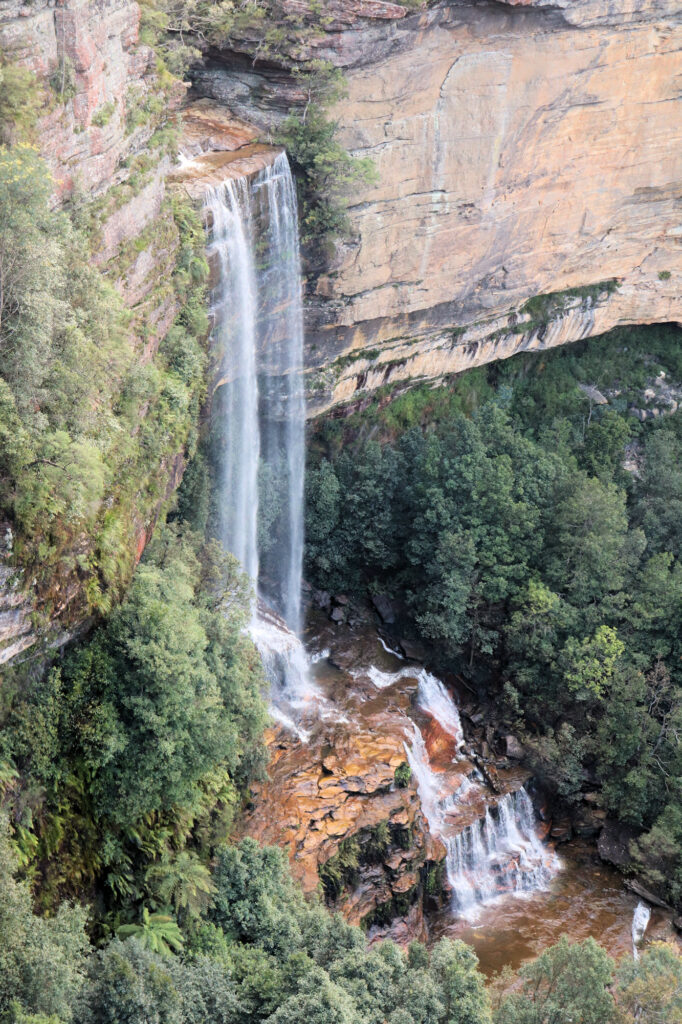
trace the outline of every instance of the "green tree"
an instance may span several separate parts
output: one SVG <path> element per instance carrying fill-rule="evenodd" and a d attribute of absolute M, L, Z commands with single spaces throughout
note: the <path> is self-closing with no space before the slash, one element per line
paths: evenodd
<path fill-rule="evenodd" d="M 86 915 L 82 909 L 62 906 L 52 918 L 38 917 L 33 912 L 30 891 L 26 882 L 16 881 L 17 859 L 7 835 L 6 821 L 0 821 L 0 1020 L 9 1019 L 18 1003 L 18 1014 L 54 1016 L 69 1022 L 84 976 L 88 944 L 85 932 Z"/>
<path fill-rule="evenodd" d="M 615 1003 L 609 989 L 613 979 L 614 963 L 592 938 L 571 945 L 564 935 L 557 944 L 544 951 L 536 960 L 521 968 L 519 974 L 522 981 L 522 992 L 510 994 L 495 1014 L 495 1024 L 608 1024 L 616 1019 Z"/>
<path fill-rule="evenodd" d="M 625 1024 L 636 1021 L 640 1024 L 682 1024 L 682 958 L 677 947 L 671 944 L 656 942 L 641 953 L 638 960 L 626 958 L 622 961 L 616 973 L 616 986 L 615 993 L 620 1013 L 619 1019 Z"/>
<path fill-rule="evenodd" d="M 144 906 L 140 924 L 132 924 L 119 926 L 116 933 L 119 939 L 135 938 L 144 948 L 161 955 L 167 956 L 173 951 L 177 952 L 181 950 L 183 945 L 183 938 L 177 923 L 171 916 L 158 913 L 149 913 L 148 909 Z"/>

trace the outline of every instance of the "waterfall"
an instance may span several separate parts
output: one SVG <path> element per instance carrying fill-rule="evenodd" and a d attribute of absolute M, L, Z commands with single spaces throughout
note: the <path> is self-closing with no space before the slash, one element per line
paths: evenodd
<path fill-rule="evenodd" d="M 422 810 L 432 834 L 440 838 L 446 847 L 446 872 L 453 898 L 453 909 L 461 916 L 472 918 L 476 916 L 480 905 L 505 892 L 521 893 L 544 889 L 558 869 L 559 863 L 555 853 L 543 844 L 537 834 L 532 803 L 525 789 L 502 796 L 495 806 L 486 808 L 485 816 L 453 835 L 447 823 L 447 814 L 463 802 L 473 785 L 465 778 L 454 793 L 444 794 L 444 779 L 431 766 L 426 745 L 419 727 L 412 721 L 406 744 L 407 759 L 416 782 Z M 441 697 L 439 690 L 427 686 L 425 693 Z"/>
<path fill-rule="evenodd" d="M 298 636 L 301 630 L 301 579 L 303 552 L 303 510 L 305 455 L 305 404 L 302 373 L 303 357 L 303 320 L 298 217 L 295 187 L 286 155 L 283 151 L 254 181 L 253 191 L 260 200 L 266 229 L 260 242 L 262 308 L 260 326 L 260 350 L 263 354 L 261 434 L 265 466 L 274 468 L 267 482 L 280 507 L 280 527 L 267 550 L 265 571 L 272 585 L 272 598 L 290 630 Z"/>
<path fill-rule="evenodd" d="M 454 738 L 458 750 L 464 745 L 464 738 L 458 709 L 443 683 L 435 676 L 423 669 L 419 673 L 418 700 L 420 707 L 439 723 L 442 729 Z"/>
<path fill-rule="evenodd" d="M 243 178 L 227 181 L 220 187 L 208 189 L 204 198 L 211 232 L 208 255 L 217 262 L 218 280 L 212 294 L 213 343 L 224 359 L 228 383 L 225 387 L 226 402 L 225 415 L 228 424 L 227 449 L 221 465 L 219 528 L 225 547 L 235 555 L 257 588 L 259 561 L 257 539 L 258 489 L 257 485 L 260 450 L 260 435 L 258 417 L 258 386 L 256 361 L 257 287 L 248 181 Z"/>
<path fill-rule="evenodd" d="M 214 342 L 225 370 L 219 403 L 224 419 L 219 526 L 224 546 L 238 558 L 254 585 L 257 600 L 253 611 L 251 633 L 261 652 L 275 698 L 286 697 L 287 709 L 278 708 L 279 720 L 291 722 L 290 711 L 311 694 L 305 652 L 299 638 L 301 627 L 301 585 L 303 546 L 303 510 L 305 406 L 303 384 L 303 315 L 296 191 L 285 152 L 251 179 L 243 177 L 207 190 L 205 198 L 206 221 L 210 232 L 209 253 L 216 282 L 211 298 Z"/>
<path fill-rule="evenodd" d="M 634 912 L 631 929 L 633 950 L 633 959 L 639 960 L 639 947 L 648 926 L 651 914 L 651 908 L 641 900 L 637 905 Z"/>
<path fill-rule="evenodd" d="M 516 792 L 503 795 L 495 808 L 487 808 L 485 816 L 454 837 L 444 839 L 447 851 L 446 865 L 447 877 L 453 892 L 457 910 L 464 916 L 475 916 L 478 905 L 504 892 L 522 893 L 540 890 L 546 887 L 558 868 L 558 859 L 552 850 L 543 845 L 537 834 L 532 804 L 524 787 Z"/>

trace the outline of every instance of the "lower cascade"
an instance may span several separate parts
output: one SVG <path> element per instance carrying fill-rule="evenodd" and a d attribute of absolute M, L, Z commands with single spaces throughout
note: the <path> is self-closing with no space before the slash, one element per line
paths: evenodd
<path fill-rule="evenodd" d="M 472 916 L 478 905 L 506 892 L 518 893 L 535 891 L 546 887 L 558 868 L 558 860 L 553 851 L 543 845 L 537 834 L 532 804 L 526 790 L 522 787 L 517 792 L 505 794 L 494 808 L 487 808 L 485 816 L 454 837 L 444 839 L 447 850 L 446 868 L 457 911 L 464 916 Z"/>
<path fill-rule="evenodd" d="M 411 721 L 406 747 L 408 762 L 417 783 L 422 810 L 432 834 L 441 839 L 446 849 L 446 877 L 452 896 L 453 912 L 462 917 L 475 918 L 481 905 L 505 893 L 524 893 L 544 889 L 560 867 L 559 859 L 552 849 L 544 845 L 538 834 L 532 802 L 524 787 L 501 795 L 497 800 L 486 805 L 484 815 L 459 829 L 456 821 L 476 788 L 466 774 L 455 789 L 448 787 L 442 772 L 434 771 L 421 728 Z M 436 720 L 441 728 L 455 739 L 457 751 L 461 747 L 463 739 L 457 708 L 442 683 L 423 671 L 419 675 L 418 699 L 420 707 Z"/>

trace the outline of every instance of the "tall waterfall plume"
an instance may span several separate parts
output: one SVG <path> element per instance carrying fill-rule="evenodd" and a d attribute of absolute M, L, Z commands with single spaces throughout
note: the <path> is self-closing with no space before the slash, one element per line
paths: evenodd
<path fill-rule="evenodd" d="M 301 628 L 301 578 L 303 547 L 303 500 L 305 408 L 302 377 L 303 325 L 298 218 L 295 188 L 285 152 L 252 178 L 227 179 L 222 185 L 207 190 L 205 204 L 210 231 L 209 250 L 218 277 L 212 294 L 213 336 L 223 364 L 225 382 L 220 389 L 225 422 L 225 449 L 222 461 L 220 528 L 225 546 L 239 559 L 259 594 L 271 604 L 295 635 Z"/>
<path fill-rule="evenodd" d="M 228 427 L 226 453 L 221 462 L 220 532 L 226 548 L 234 554 L 257 588 L 259 564 L 257 537 L 258 505 L 258 473 L 260 450 L 260 435 L 258 410 L 257 343 L 258 290 L 254 254 L 250 191 L 247 179 L 239 178 L 207 190 L 205 200 L 211 232 L 209 254 L 217 263 L 217 282 L 212 294 L 213 341 L 224 360 L 228 382 L 225 386 L 225 416 Z"/>
<path fill-rule="evenodd" d="M 306 654 L 300 641 L 303 523 L 305 402 L 303 384 L 303 308 L 296 190 L 285 152 L 253 177 L 230 179 L 205 193 L 206 220 L 210 231 L 209 250 L 216 281 L 212 294 L 213 337 L 224 370 L 218 403 L 223 414 L 220 502 L 220 530 L 223 543 L 239 560 L 253 582 L 257 600 L 250 631 L 262 654 L 279 720 L 292 724 L 316 690 L 309 681 Z"/>

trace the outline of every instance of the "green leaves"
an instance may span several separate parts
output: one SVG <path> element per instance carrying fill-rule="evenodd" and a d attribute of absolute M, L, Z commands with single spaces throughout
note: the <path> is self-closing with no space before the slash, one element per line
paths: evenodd
<path fill-rule="evenodd" d="M 177 923 L 171 916 L 159 913 L 149 913 L 148 909 L 143 907 L 141 923 L 120 926 L 116 932 L 117 936 L 122 939 L 135 937 L 143 947 L 155 953 L 165 956 L 182 950 L 184 941 Z"/>
<path fill-rule="evenodd" d="M 579 641 L 573 637 L 569 637 L 562 653 L 562 660 L 564 667 L 564 676 L 570 690 L 580 699 L 593 698 L 600 700 L 604 697 L 612 679 L 615 667 L 625 650 L 625 646 L 614 629 L 603 625 L 596 630 L 593 636 Z"/>

